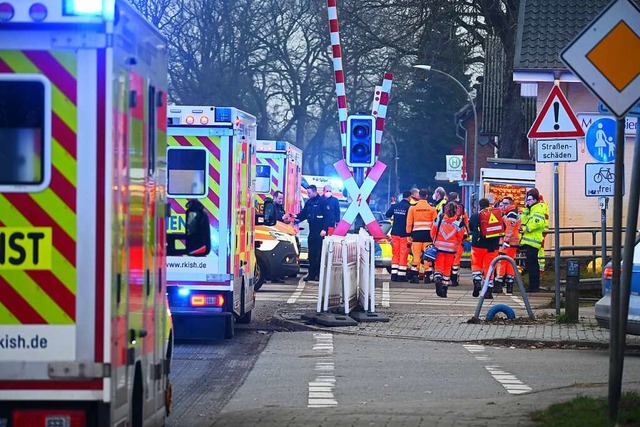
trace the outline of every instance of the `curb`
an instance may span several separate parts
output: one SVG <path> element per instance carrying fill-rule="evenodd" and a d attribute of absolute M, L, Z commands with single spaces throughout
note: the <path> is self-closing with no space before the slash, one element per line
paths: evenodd
<path fill-rule="evenodd" d="M 306 331 L 325 332 L 330 331 L 337 334 L 367 336 L 383 338 L 417 340 L 431 342 L 460 343 L 474 343 L 486 345 L 519 346 L 531 346 L 537 343 L 540 347 L 555 348 L 560 348 L 575 347 L 575 349 L 584 349 L 609 350 L 609 342 L 560 340 L 556 341 L 543 339 L 511 338 L 479 339 L 471 339 L 459 340 L 455 339 L 422 337 L 408 336 L 400 334 L 394 335 L 369 334 L 356 332 L 304 323 L 300 321 L 289 320 L 282 317 L 281 313 L 277 311 L 271 321 L 276 325 L 292 332 L 301 332 Z M 640 352 L 640 344 L 631 344 L 627 343 L 625 347 L 626 351 Z"/>

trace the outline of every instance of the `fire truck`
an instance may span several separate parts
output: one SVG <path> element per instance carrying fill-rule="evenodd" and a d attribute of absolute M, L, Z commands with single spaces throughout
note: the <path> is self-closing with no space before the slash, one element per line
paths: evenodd
<path fill-rule="evenodd" d="M 167 224 L 167 272 L 168 296 L 177 338 L 208 339 L 232 338 L 234 334 L 234 322 L 247 323 L 251 321 L 251 312 L 255 304 L 254 283 L 255 253 L 254 232 L 254 210 L 252 204 L 252 165 L 255 160 L 256 118 L 235 108 L 207 106 L 170 106 L 168 113 L 168 137 L 167 160 L 168 178 L 167 193 L 171 209 L 171 217 Z M 197 221 L 198 214 L 205 220 Z"/>
<path fill-rule="evenodd" d="M 254 199 L 257 214 L 256 237 L 256 280 L 255 287 L 258 291 L 266 280 L 297 276 L 299 269 L 299 244 L 296 239 L 297 230 L 293 225 L 279 222 L 271 226 L 264 224 L 262 214 L 264 207 L 264 203 L 267 197 L 273 198 L 275 191 L 281 191 L 284 197 L 283 206 L 286 213 L 291 214 L 297 214 L 300 210 L 301 202 L 299 189 L 302 181 L 302 150 L 287 141 L 276 141 L 258 140 L 256 151 Z"/>
<path fill-rule="evenodd" d="M 16 427 L 162 426 L 170 405 L 169 369 L 172 351 L 172 332 L 167 308 L 165 282 L 165 176 L 167 59 L 165 39 L 124 0 L 10 0 L 0 3 L 0 271 L 0 425 Z"/>

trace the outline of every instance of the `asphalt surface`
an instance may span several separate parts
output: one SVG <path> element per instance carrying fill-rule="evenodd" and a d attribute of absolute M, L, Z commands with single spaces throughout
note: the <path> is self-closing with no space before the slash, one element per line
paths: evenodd
<path fill-rule="evenodd" d="M 470 275 L 465 270 L 459 287 L 451 288 L 447 299 L 438 298 L 432 285 L 419 284 L 391 283 L 383 276 L 378 277 L 376 285 L 376 312 L 388 318 L 388 322 L 362 322 L 354 326 L 325 327 L 309 322 L 306 317 L 316 311 L 312 296 L 317 293 L 317 283 L 299 284 L 300 303 L 286 305 L 276 313 L 274 322 L 279 326 L 292 330 L 306 330 L 355 335 L 445 342 L 520 346 L 530 348 L 567 348 L 608 349 L 609 331 L 598 327 L 591 307 L 580 307 L 579 323 L 561 325 L 554 320 L 553 292 L 543 292 L 530 295 L 530 301 L 535 319 L 530 319 L 521 296 L 500 294 L 492 300 L 485 300 L 478 321 L 471 321 L 477 307 L 478 299 L 472 297 Z M 217 416 L 209 426 L 309 426 L 494 426 L 498 425 L 521 426 L 536 425 L 531 421 L 530 412 L 547 408 L 552 404 L 572 399 L 578 395 L 607 396 L 608 383 L 590 383 L 555 387 L 510 396 L 485 398 L 426 400 L 417 399 L 390 404 L 383 399 L 375 403 L 341 405 L 329 408 L 267 408 L 251 409 L 229 408 Z M 517 318 L 513 320 L 501 318 L 493 322 L 485 321 L 487 310 L 494 304 L 506 304 L 515 310 Z M 640 391 L 639 372 L 625 372 L 625 378 L 635 378 L 622 391 Z M 629 353 L 640 351 L 640 337 L 627 335 L 627 348 Z"/>

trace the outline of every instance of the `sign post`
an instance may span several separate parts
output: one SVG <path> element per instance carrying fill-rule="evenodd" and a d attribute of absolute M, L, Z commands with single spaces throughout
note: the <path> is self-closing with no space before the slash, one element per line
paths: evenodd
<path fill-rule="evenodd" d="M 629 0 L 613 0 L 561 53 L 561 58 L 566 64 L 617 118 L 616 126 L 614 195 L 621 194 L 623 187 L 624 164 L 623 157 L 625 140 L 624 129 L 626 114 L 636 106 L 640 97 L 640 64 L 630 52 L 637 52 L 640 48 L 640 8 Z M 622 197 L 614 197 L 612 259 L 613 272 L 611 297 L 609 395 L 609 417 L 611 421 L 616 421 L 621 393 L 622 377 L 633 251 L 626 250 L 622 261 Z M 639 186 L 633 179 L 639 179 L 635 162 L 632 167 L 632 186 L 629 197 L 627 221 L 627 230 L 636 229 L 638 214 Z M 625 233 L 625 247 L 632 248 L 635 242 L 635 233 Z M 639 148 L 636 144 L 634 156 L 640 156 Z M 621 278 L 620 270 L 621 264 L 623 269 Z"/>
<path fill-rule="evenodd" d="M 555 281 L 555 301 L 556 315 L 560 315 L 560 260 L 559 209 L 559 162 L 574 162 L 578 160 L 577 139 L 562 139 L 582 137 L 584 133 L 574 112 L 557 84 L 554 85 L 528 134 L 528 138 L 537 138 L 536 162 L 553 162 L 554 180 L 554 220 L 555 230 L 554 235 L 555 239 L 554 246 L 555 257 L 554 261 Z"/>

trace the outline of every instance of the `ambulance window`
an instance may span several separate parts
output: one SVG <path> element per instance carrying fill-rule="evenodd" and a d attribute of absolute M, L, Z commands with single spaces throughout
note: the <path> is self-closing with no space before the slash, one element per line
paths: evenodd
<path fill-rule="evenodd" d="M 168 195 L 175 197 L 206 197 L 207 189 L 206 181 L 208 166 L 207 152 L 205 149 L 189 147 L 170 147 L 167 152 L 168 182 Z"/>
<path fill-rule="evenodd" d="M 25 76 L 6 74 L 0 76 L 0 191 L 15 192 L 29 192 L 40 191 L 48 185 L 50 174 L 50 121 L 51 115 L 50 92 L 50 86 L 47 80 L 39 76 Z"/>
<path fill-rule="evenodd" d="M 270 193 L 271 179 L 271 167 L 267 165 L 256 165 L 256 172 L 255 191 L 258 193 Z"/>

